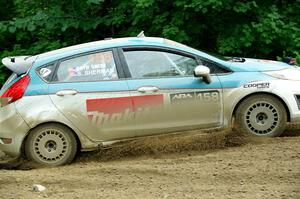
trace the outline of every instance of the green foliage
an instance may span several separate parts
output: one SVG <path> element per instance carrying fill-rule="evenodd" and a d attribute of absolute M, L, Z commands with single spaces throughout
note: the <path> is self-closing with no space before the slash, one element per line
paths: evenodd
<path fill-rule="evenodd" d="M 165 37 L 192 46 L 196 48 L 228 55 L 236 56 L 257 57 L 273 59 L 277 57 L 291 56 L 295 57 L 300 52 L 300 0 L 267 0 L 263 1 L 255 0 L 246 1 L 242 0 L 133 0 L 116 0 L 112 1 L 96 0 L 34 0 L 1 0 L 0 5 L 0 58 L 11 55 L 36 54 L 70 45 L 112 37 L 134 36 L 144 29 L 146 36 Z M 0 86 L 7 77 L 7 71 L 0 64 Z"/>
<path fill-rule="evenodd" d="M 300 66 L 300 57 L 299 53 L 296 57 L 296 61 L 298 66 Z"/>

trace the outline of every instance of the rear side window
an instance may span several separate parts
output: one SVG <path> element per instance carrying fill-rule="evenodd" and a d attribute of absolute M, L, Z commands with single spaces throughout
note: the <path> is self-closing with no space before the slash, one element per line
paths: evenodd
<path fill-rule="evenodd" d="M 114 60 L 112 51 L 105 51 L 107 52 L 102 52 L 91 54 L 81 56 L 61 61 L 59 65 L 56 73 L 53 81 L 60 82 L 86 82 L 91 81 L 114 80 L 118 78 L 115 61 Z"/>
<path fill-rule="evenodd" d="M 51 78 L 54 72 L 55 68 L 55 63 L 51 63 L 53 64 L 49 64 L 42 67 L 38 69 L 38 73 L 41 78 L 46 81 L 49 82 L 51 81 Z"/>
<path fill-rule="evenodd" d="M 198 65 L 197 61 L 193 58 L 186 56 L 167 52 L 159 51 L 141 50 L 136 51 L 125 51 L 124 53 L 132 78 L 141 78 L 158 77 L 181 76 L 189 76 L 193 75 L 194 68 Z"/>

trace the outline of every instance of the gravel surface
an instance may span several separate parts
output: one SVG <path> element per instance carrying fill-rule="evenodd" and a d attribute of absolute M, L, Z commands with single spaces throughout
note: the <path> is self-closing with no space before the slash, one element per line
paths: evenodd
<path fill-rule="evenodd" d="M 0 161 L 5 159 L 5 155 L 1 150 L 0 153 Z"/>
<path fill-rule="evenodd" d="M 9 170 L 0 169 L 0 198 L 165 198 L 218 198 L 222 199 L 233 198 L 284 198 L 300 199 L 300 135 L 297 130 L 293 130 L 285 136 L 277 138 L 258 138 L 239 136 L 231 132 L 220 132 L 211 134 L 183 136 L 170 135 L 157 138 L 151 138 L 125 143 L 118 147 L 91 153 L 82 153 L 71 165 L 55 168 L 49 168 L 37 165 L 24 161 Z M 32 187 L 35 183 L 47 187 L 44 192 L 34 192 Z"/>

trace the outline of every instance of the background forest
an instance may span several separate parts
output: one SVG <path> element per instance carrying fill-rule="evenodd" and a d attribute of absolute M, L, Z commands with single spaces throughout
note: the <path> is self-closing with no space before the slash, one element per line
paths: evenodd
<path fill-rule="evenodd" d="M 300 0 L 165 0 L 44 0 L 0 0 L 0 59 L 6 56 L 35 54 L 71 45 L 113 37 L 135 36 L 143 29 L 146 36 L 165 37 L 191 46 L 203 50 L 230 56 L 255 57 L 259 58 L 278 59 L 285 57 L 296 57 L 300 52 Z M 0 87 L 10 73 L 0 64 Z M 297 62 L 300 63 L 300 55 Z"/>

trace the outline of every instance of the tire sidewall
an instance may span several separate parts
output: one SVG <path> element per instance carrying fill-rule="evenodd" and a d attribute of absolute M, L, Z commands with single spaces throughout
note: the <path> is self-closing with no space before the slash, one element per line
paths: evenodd
<path fill-rule="evenodd" d="M 24 148 L 26 157 L 31 160 L 44 165 L 51 166 L 59 166 L 63 165 L 68 164 L 73 160 L 76 154 L 77 150 L 77 142 L 75 137 L 72 131 L 68 128 L 62 125 L 56 124 L 47 124 L 45 125 L 39 126 L 30 131 L 30 132 L 25 142 L 25 144 Z M 49 162 L 50 163 L 41 160 L 38 156 L 38 155 L 34 150 L 34 141 L 38 135 L 42 132 L 46 131 L 49 130 L 56 130 L 62 132 L 68 144 L 68 149 L 62 159 L 58 161 L 53 163 Z"/>
<path fill-rule="evenodd" d="M 286 127 L 287 118 L 287 114 L 284 106 L 278 99 L 273 96 L 265 94 L 256 94 L 258 95 L 251 96 L 246 99 L 243 101 L 241 103 L 238 107 L 235 116 L 235 128 L 240 131 L 252 134 L 252 135 L 270 137 L 276 137 L 281 135 L 285 129 Z M 264 134 L 259 134 L 254 132 L 250 130 L 246 122 L 246 114 L 251 105 L 256 103 L 258 102 L 266 102 L 274 106 L 278 113 L 279 117 L 278 122 L 276 126 L 270 133 Z"/>

